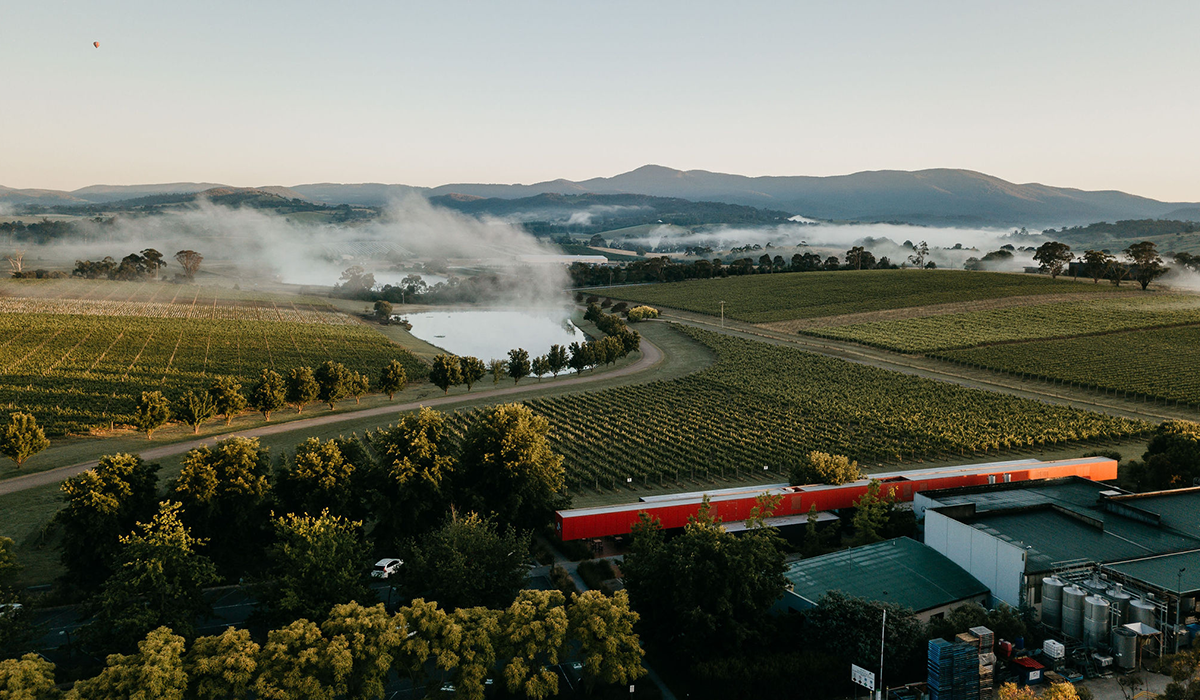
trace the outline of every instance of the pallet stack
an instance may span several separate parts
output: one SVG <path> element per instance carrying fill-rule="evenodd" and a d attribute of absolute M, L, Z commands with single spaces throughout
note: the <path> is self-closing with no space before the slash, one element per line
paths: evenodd
<path fill-rule="evenodd" d="M 968 630 L 979 639 L 979 700 L 992 700 L 994 684 L 994 669 L 996 661 L 994 650 L 994 633 L 988 628 L 979 625 Z"/>
<path fill-rule="evenodd" d="M 928 669 L 928 683 L 931 700 L 979 700 L 979 676 L 978 648 L 976 644 L 965 641 L 949 642 L 939 639 L 929 641 L 927 665 Z"/>

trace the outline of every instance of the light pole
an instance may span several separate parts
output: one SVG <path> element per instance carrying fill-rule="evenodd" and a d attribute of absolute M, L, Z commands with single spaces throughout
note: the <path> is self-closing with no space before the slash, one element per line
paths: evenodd
<path fill-rule="evenodd" d="M 721 328 L 724 329 L 724 311 L 725 301 L 720 301 L 720 318 Z"/>
<path fill-rule="evenodd" d="M 884 608 L 882 617 L 881 632 L 880 665 L 879 682 L 877 690 L 877 700 L 885 700 L 884 695 L 884 649 L 886 634 L 886 608 Z"/>

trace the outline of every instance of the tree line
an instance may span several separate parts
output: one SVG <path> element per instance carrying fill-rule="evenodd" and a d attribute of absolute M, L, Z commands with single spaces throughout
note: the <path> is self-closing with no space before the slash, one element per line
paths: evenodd
<path fill-rule="evenodd" d="M 108 255 L 99 261 L 77 260 L 71 275 L 87 279 L 105 279 L 121 281 L 139 281 L 149 279 L 158 279 L 160 269 L 168 264 L 165 260 L 163 254 L 152 248 L 127 255 L 118 262 Z M 182 273 L 176 274 L 176 281 L 193 281 L 203 260 L 203 255 L 193 250 L 181 250 L 175 254 L 174 259 L 181 267 Z"/>
<path fill-rule="evenodd" d="M 1106 250 L 1089 249 L 1076 258 L 1067 244 L 1050 240 L 1038 247 L 1034 255 L 1034 260 L 1039 263 L 1040 269 L 1055 278 L 1069 268 L 1076 278 L 1080 273 L 1097 283 L 1101 279 L 1107 279 L 1116 286 L 1127 279 L 1137 282 L 1144 291 L 1149 284 L 1169 271 L 1154 242 L 1146 241 L 1130 245 L 1122 251 L 1126 260 L 1121 260 Z M 1200 268 L 1200 261 L 1186 252 L 1174 255 L 1174 261 L 1182 267 L 1195 271 Z"/>
<path fill-rule="evenodd" d="M 763 253 L 756 261 L 750 257 L 740 258 L 727 262 L 719 258 L 681 261 L 665 256 L 630 262 L 614 266 L 575 262 L 567 269 L 572 285 L 580 287 L 649 282 L 673 282 L 694 279 L 704 279 L 746 275 L 840 270 L 895 269 L 901 267 L 885 256 L 877 258 L 873 253 L 861 246 L 855 246 L 845 252 L 844 260 L 834 256 L 822 257 L 815 253 L 796 253 L 788 261 L 778 254 Z M 937 267 L 933 263 L 922 260 L 919 267 Z"/>
<path fill-rule="evenodd" d="M 561 592 L 526 590 L 504 609 L 477 607 L 448 610 L 418 598 L 391 615 L 381 603 L 369 607 L 354 601 L 331 607 L 320 623 L 303 618 L 269 631 L 257 641 L 249 631 L 230 627 L 220 634 L 187 639 L 165 626 L 150 630 L 130 653 L 109 655 L 98 675 L 76 682 L 65 695 L 55 687 L 55 666 L 34 653 L 0 662 L 0 686 L 8 697 L 80 700 L 124 700 L 135 696 L 160 700 L 278 698 L 373 700 L 384 696 L 389 681 L 398 677 L 427 690 L 451 683 L 455 696 L 482 700 L 495 676 L 512 696 L 541 699 L 557 694 L 560 685 L 552 666 L 573 657 L 583 661 L 581 672 L 586 687 L 628 683 L 644 675 L 640 642 L 633 629 L 637 619 L 623 591 L 609 598 L 593 590 L 566 600 Z"/>

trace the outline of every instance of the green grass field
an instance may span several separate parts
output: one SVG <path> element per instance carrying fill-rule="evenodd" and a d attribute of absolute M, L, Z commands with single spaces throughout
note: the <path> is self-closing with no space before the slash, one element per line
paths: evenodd
<path fill-rule="evenodd" d="M 781 347 L 684 327 L 684 332 L 717 352 L 718 362 L 705 370 L 675 380 L 527 401 L 528 405 L 551 420 L 554 445 L 565 457 L 570 488 L 610 488 L 613 482 L 670 480 L 698 468 L 704 477 L 731 478 L 767 464 L 777 475 L 800 455 L 817 448 L 872 463 L 972 454 L 1138 435 L 1149 429 L 1149 424 L 915 377 Z M 459 414 L 457 425 L 465 425 L 469 414 Z"/>
<path fill-rule="evenodd" d="M 725 313 L 728 318 L 754 323 L 763 323 L 947 303 L 1031 295 L 1075 293 L 1082 294 L 1104 294 L 1112 287 L 1078 283 L 1066 279 L 1052 280 L 1045 276 L 944 270 L 865 270 L 774 274 L 607 288 L 602 293 L 615 299 L 664 306 L 713 315 L 720 314 L 720 301 L 725 301 Z"/>
<path fill-rule="evenodd" d="M 1053 303 L 906 319 L 801 330 L 806 335 L 851 341 L 900 352 L 920 353 L 1006 342 L 1091 335 L 1127 330 L 1195 324 L 1200 324 L 1200 296 L 1168 295 L 1137 298 L 1088 299 L 1075 302 Z"/>
<path fill-rule="evenodd" d="M 1134 331 L 1098 336 L 1029 342 L 932 353 L 933 356 L 966 364 L 1023 376 L 1067 382 L 1092 389 L 1153 397 L 1200 406 L 1200 326 Z"/>
<path fill-rule="evenodd" d="M 262 369 L 269 366 L 282 374 L 299 365 L 314 366 L 330 358 L 376 379 L 381 368 L 394 358 L 403 362 L 411 378 L 426 377 L 427 367 L 416 358 L 366 326 L 272 321 L 22 313 L 0 313 L 0 411 L 31 411 L 50 433 L 85 432 L 92 427 L 127 421 L 142 390 L 161 390 L 171 399 L 190 388 L 207 386 L 217 374 L 241 377 L 245 390 Z"/>

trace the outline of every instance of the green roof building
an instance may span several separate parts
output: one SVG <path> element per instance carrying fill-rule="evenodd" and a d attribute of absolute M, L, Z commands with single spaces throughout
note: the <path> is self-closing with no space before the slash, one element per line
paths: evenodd
<path fill-rule="evenodd" d="M 961 567 L 930 547 L 907 537 L 903 537 L 792 562 L 785 575 L 790 584 L 780 605 L 792 610 L 802 610 L 815 607 L 825 593 L 835 590 L 855 597 L 898 604 L 913 609 L 922 620 L 940 616 L 950 609 L 969 601 L 987 605 L 990 597 L 987 587 Z"/>

